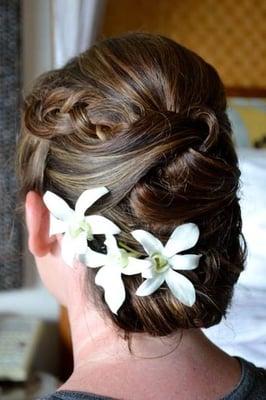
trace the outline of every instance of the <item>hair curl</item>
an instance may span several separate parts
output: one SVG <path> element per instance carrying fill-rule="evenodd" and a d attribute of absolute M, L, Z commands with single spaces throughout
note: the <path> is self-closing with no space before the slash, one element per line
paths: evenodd
<path fill-rule="evenodd" d="M 127 294 L 126 300 L 116 316 L 110 313 L 103 301 L 102 289 L 92 283 L 95 275 L 94 270 L 89 269 L 88 274 L 93 294 L 98 303 L 115 323 L 126 332 L 143 332 L 161 336 L 173 333 L 179 328 L 206 327 L 218 323 L 225 313 L 232 296 L 233 287 L 243 267 L 245 256 L 245 245 L 241 235 L 241 216 L 238 197 L 239 175 L 238 161 L 232 141 L 232 131 L 226 112 L 226 99 L 223 85 L 215 69 L 193 52 L 165 37 L 134 33 L 120 37 L 103 40 L 66 64 L 63 68 L 46 73 L 39 78 L 25 100 L 22 131 L 18 154 L 18 170 L 24 195 L 31 189 L 43 194 L 48 189 L 65 198 L 73 207 L 79 194 L 86 189 L 103 185 L 109 188 L 110 194 L 98 202 L 92 209 L 114 221 L 123 230 L 119 238 L 137 250 L 142 251 L 129 233 L 132 229 L 145 228 L 165 242 L 175 227 L 186 222 L 194 222 L 199 226 L 201 234 L 194 250 L 202 255 L 199 267 L 194 271 L 183 272 L 194 283 L 197 293 L 196 302 L 193 307 L 186 307 L 173 296 L 167 286 L 163 286 L 149 297 L 139 297 L 134 294 L 141 281 L 141 276 L 123 276 Z"/>

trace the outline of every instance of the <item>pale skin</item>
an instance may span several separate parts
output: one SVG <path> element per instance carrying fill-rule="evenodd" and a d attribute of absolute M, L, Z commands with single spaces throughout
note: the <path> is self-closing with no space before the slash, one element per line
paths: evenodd
<path fill-rule="evenodd" d="M 218 400 L 231 392 L 237 385 L 241 376 L 241 370 L 239 362 L 225 353 L 208 340 L 200 329 L 185 330 L 181 338 L 179 331 L 172 338 L 153 338 L 143 334 L 133 334 L 132 349 L 133 354 L 129 352 L 127 343 L 108 319 L 100 314 L 90 300 L 89 296 L 84 289 L 84 282 L 86 275 L 86 267 L 77 262 L 74 268 L 67 267 L 61 258 L 60 245 L 62 235 L 55 235 L 49 238 L 49 212 L 45 206 L 40 195 L 32 191 L 27 194 L 25 203 L 26 219 L 29 236 L 28 242 L 30 251 L 34 255 L 38 269 L 43 282 L 60 303 L 67 307 L 69 316 L 74 353 L 74 370 L 69 379 L 58 390 L 75 390 L 99 394 L 119 399 L 136 400 L 157 400 L 161 399 L 176 400 Z"/>

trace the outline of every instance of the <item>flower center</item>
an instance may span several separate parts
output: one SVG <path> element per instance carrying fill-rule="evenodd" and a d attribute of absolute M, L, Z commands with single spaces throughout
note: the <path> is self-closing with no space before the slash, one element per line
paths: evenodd
<path fill-rule="evenodd" d="M 87 240 L 93 240 L 92 230 L 90 224 L 84 219 L 80 221 L 74 221 L 71 225 L 69 231 L 70 229 L 70 234 L 72 238 L 74 238 L 78 237 L 80 233 L 85 232 L 86 232 Z"/>
<path fill-rule="evenodd" d="M 110 254 L 109 257 L 109 264 L 115 266 L 115 267 L 124 268 L 128 265 L 128 255 L 127 251 L 123 249 L 119 249 L 119 254 Z"/>
<path fill-rule="evenodd" d="M 152 258 L 154 267 L 157 273 L 161 273 L 167 270 L 168 268 L 169 267 L 167 258 L 162 255 L 163 254 L 156 253 L 154 254 L 153 254 L 151 258 Z"/>

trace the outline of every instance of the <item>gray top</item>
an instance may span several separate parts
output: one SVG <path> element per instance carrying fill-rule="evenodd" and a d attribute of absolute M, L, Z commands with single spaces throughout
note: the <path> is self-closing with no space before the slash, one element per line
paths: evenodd
<path fill-rule="evenodd" d="M 253 364 L 241 358 L 235 357 L 240 361 L 242 370 L 241 377 L 240 381 L 236 388 L 228 395 L 219 400 L 266 400 L 266 369 L 258 368 Z M 99 395 L 82 392 L 74 391 L 66 391 L 62 390 L 55 393 L 39 400 L 113 400 L 110 398 Z"/>

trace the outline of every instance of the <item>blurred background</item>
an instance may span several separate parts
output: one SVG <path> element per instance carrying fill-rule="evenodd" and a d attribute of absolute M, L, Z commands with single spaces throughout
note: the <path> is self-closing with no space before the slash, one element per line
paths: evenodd
<path fill-rule="evenodd" d="M 169 37 L 194 50 L 217 69 L 225 84 L 228 96 L 228 111 L 234 130 L 234 138 L 239 156 L 242 173 L 241 201 L 244 223 L 244 231 L 249 247 L 248 264 L 236 288 L 233 303 L 226 320 L 217 326 L 205 331 L 210 338 L 231 354 L 244 357 L 266 369 L 266 255 L 264 251 L 266 240 L 266 0 L 240 0 L 236 3 L 229 0 L 155 0 L 0 0 L 0 235 L 0 381 L 0 398 L 6 400 L 30 399 L 53 390 L 61 379 L 65 379 L 71 370 L 71 346 L 66 314 L 42 286 L 37 276 L 32 258 L 27 251 L 23 220 L 16 211 L 19 205 L 14 166 L 15 142 L 19 131 L 19 116 L 22 97 L 30 90 L 33 79 L 46 70 L 62 66 L 67 60 L 92 45 L 97 39 L 132 31 L 158 33 Z"/>

